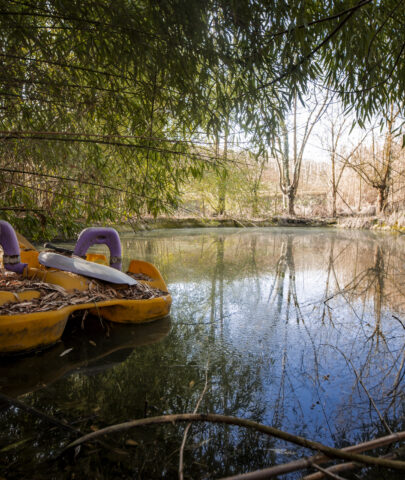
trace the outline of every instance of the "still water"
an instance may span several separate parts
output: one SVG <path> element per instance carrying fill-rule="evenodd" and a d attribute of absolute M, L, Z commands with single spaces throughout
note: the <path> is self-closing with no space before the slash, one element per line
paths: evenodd
<path fill-rule="evenodd" d="M 133 257 L 150 261 L 160 269 L 174 300 L 170 317 L 144 326 L 111 325 L 96 318 L 73 318 L 60 344 L 43 353 L 0 362 L 0 393 L 19 400 L 86 433 L 116 423 L 147 416 L 192 412 L 206 386 L 198 411 L 218 413 L 252 419 L 337 448 L 387 434 L 387 427 L 395 431 L 404 430 L 405 392 L 405 237 L 361 232 L 316 229 L 275 228 L 269 229 L 201 229 L 154 232 L 122 237 L 126 263 Z M 78 436 L 32 413 L 1 402 L 0 407 L 0 478 L 102 478 L 177 478 L 179 455 L 185 424 L 148 427 L 105 437 L 106 445 L 95 444 L 82 447 L 76 458 L 58 457 L 60 451 Z M 185 478 L 216 478 L 262 468 L 311 454 L 308 450 L 241 428 L 196 423 L 189 431 L 184 460 Z M 380 472 L 372 478 L 402 478 L 391 473 Z M 291 474 L 285 478 L 300 478 L 302 474 Z"/>

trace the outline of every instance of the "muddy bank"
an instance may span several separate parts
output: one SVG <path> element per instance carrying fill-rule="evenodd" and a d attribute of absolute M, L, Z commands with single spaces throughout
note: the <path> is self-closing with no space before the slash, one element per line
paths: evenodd
<path fill-rule="evenodd" d="M 335 227 L 339 228 L 389 231 L 399 233 L 405 233 L 405 215 L 391 214 L 392 215 L 382 217 L 374 216 L 347 216 L 335 218 L 329 217 L 300 217 L 276 216 L 264 219 L 228 218 L 205 218 L 199 217 L 177 218 L 161 217 L 154 219 L 145 219 L 140 223 L 135 226 L 135 231 L 144 231 L 162 229 L 215 227 L 219 228 L 228 227 L 252 228 L 257 227 L 301 227 Z M 127 225 L 121 225 L 117 227 L 121 232 L 128 231 L 134 231 Z"/>

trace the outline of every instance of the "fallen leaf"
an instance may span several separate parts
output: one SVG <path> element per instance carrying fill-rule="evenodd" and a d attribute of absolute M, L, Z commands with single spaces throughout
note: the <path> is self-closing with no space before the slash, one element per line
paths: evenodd
<path fill-rule="evenodd" d="M 134 447 L 139 445 L 138 442 L 135 441 L 131 439 L 129 439 L 125 441 L 126 445 L 130 446 L 134 446 Z"/>

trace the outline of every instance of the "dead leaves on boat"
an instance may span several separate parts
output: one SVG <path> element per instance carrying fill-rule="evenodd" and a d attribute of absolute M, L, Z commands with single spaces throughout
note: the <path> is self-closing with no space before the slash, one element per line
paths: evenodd
<path fill-rule="evenodd" d="M 127 272 L 126 274 L 131 277 L 137 280 L 152 281 L 153 279 L 147 275 L 142 273 L 137 273 Z"/>
<path fill-rule="evenodd" d="M 66 290 L 60 286 L 28 279 L 16 274 L 10 275 L 10 274 L 0 276 L 0 291 L 8 291 L 14 294 L 16 301 L 6 303 L 0 306 L 0 315 L 14 315 L 57 310 L 67 306 L 88 303 L 96 304 L 99 302 L 118 299 L 133 300 L 139 300 L 155 298 L 167 295 L 168 293 L 151 287 L 145 283 L 139 282 L 135 285 L 131 286 L 123 285 L 114 285 L 104 282 L 96 280 L 91 280 L 87 290 L 83 291 L 76 290 L 72 292 Z M 39 292 L 39 297 L 20 301 L 19 294 L 25 291 L 34 291 Z"/>

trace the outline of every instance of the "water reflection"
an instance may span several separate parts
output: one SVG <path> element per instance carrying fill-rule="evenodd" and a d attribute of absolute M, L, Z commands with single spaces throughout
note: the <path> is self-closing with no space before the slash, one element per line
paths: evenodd
<path fill-rule="evenodd" d="M 123 361 L 112 364 L 109 369 L 94 369 L 91 375 L 80 370 L 24 397 L 24 401 L 51 414 L 75 423 L 84 432 L 113 423 L 151 415 L 193 411 L 204 385 L 207 367 L 209 388 L 202 401 L 200 411 L 230 414 L 254 419 L 330 445 L 341 446 L 385 434 L 386 430 L 370 400 L 370 396 L 391 430 L 403 429 L 404 407 L 404 279 L 405 241 L 402 237 L 378 236 L 367 233 L 296 229 L 263 229 L 259 230 L 204 230 L 157 232 L 123 239 L 127 259 L 136 257 L 155 263 L 166 278 L 174 300 L 172 311 L 172 330 L 161 342 L 136 348 Z M 43 462 L 74 437 L 58 430 L 48 431 L 46 423 L 5 405 L 0 415 L 7 479 L 36 470 L 37 477 L 53 474 L 57 478 L 85 477 L 100 478 L 177 478 L 178 454 L 184 426 L 166 426 L 132 431 L 114 438 L 121 450 L 131 451 L 130 456 L 97 447 L 84 449 L 73 464 L 61 466 L 53 460 L 44 467 Z M 191 429 L 185 453 L 185 473 L 193 478 L 212 478 L 250 470 L 293 459 L 308 452 L 276 440 L 231 427 L 196 425 Z M 21 442 L 18 447 L 6 449 L 14 442 Z"/>
<path fill-rule="evenodd" d="M 12 397 L 16 397 L 45 387 L 72 371 L 89 374 L 97 370 L 110 368 L 116 364 L 124 361 L 136 347 L 160 341 L 170 332 L 170 321 L 169 317 L 147 324 L 127 326 L 105 322 L 94 316 L 87 316 L 84 321 L 82 315 L 75 318 L 71 318 L 60 342 L 56 345 L 38 353 L 19 356 L 3 357 L 0 364 L 0 392 Z"/>

